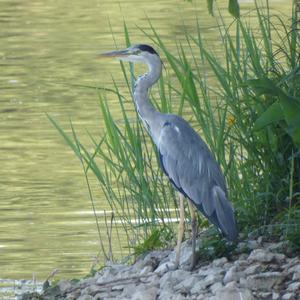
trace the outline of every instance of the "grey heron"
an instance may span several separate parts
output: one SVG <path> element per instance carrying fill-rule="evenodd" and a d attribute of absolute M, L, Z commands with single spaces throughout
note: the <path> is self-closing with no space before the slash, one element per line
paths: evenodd
<path fill-rule="evenodd" d="M 123 50 L 107 52 L 99 55 L 102 57 L 114 57 L 120 60 L 135 63 L 145 63 L 148 67 L 149 71 L 137 79 L 134 90 L 133 99 L 139 116 L 157 148 L 159 155 L 161 167 L 175 188 L 179 193 L 179 211 L 180 217 L 176 253 L 175 263 L 174 267 L 178 267 L 180 259 L 180 252 L 184 229 L 184 197 L 188 200 L 192 221 L 192 256 L 191 269 L 195 266 L 196 260 L 195 249 L 197 230 L 196 216 L 194 206 L 213 224 L 223 233 L 228 240 L 232 241 L 236 239 L 238 234 L 234 212 L 231 204 L 228 199 L 226 184 L 221 169 L 214 156 L 206 144 L 195 130 L 182 117 L 172 114 L 165 114 L 157 111 L 150 101 L 148 94 L 150 88 L 157 82 L 161 75 L 162 69 L 162 62 L 157 52 L 149 45 L 139 44 L 141 45 L 135 45 Z"/>

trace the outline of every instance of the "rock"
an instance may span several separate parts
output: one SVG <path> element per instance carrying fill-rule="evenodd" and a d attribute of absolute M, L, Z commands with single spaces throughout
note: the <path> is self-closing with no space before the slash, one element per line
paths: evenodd
<path fill-rule="evenodd" d="M 185 241 L 181 244 L 180 259 L 179 265 L 181 268 L 186 267 L 190 267 L 192 260 L 192 247 L 191 242 L 192 241 L 189 240 Z M 170 255 L 169 257 L 171 261 L 175 261 L 176 254 L 176 250 L 174 250 Z M 196 249 L 199 249 L 200 244 L 200 240 L 196 240 Z"/>
<path fill-rule="evenodd" d="M 255 240 L 249 240 L 247 243 L 247 247 L 251 250 L 252 250 L 256 249 L 260 247 L 259 243 Z"/>
<path fill-rule="evenodd" d="M 300 273 L 296 273 L 296 271 L 293 275 L 292 279 L 293 281 L 297 281 L 300 280 Z"/>
<path fill-rule="evenodd" d="M 272 300 L 279 300 L 280 298 L 280 294 L 276 292 L 273 292 L 272 295 Z"/>
<path fill-rule="evenodd" d="M 65 293 L 72 288 L 72 283 L 71 285 L 70 281 L 65 280 L 61 280 L 60 282 L 59 280 L 58 287 L 61 292 L 62 293 L 64 294 Z"/>
<path fill-rule="evenodd" d="M 224 288 L 218 290 L 215 297 L 215 300 L 221 300 L 219 299 L 226 300 L 242 300 L 240 299 L 247 300 L 254 300 L 254 298 L 250 290 L 246 289 L 232 288 L 228 287 L 224 287 Z"/>
<path fill-rule="evenodd" d="M 196 284 L 192 289 L 191 292 L 191 294 L 199 294 L 208 287 L 213 284 L 217 282 L 221 282 L 223 275 L 211 274 L 207 276 L 202 280 L 197 283 Z"/>
<path fill-rule="evenodd" d="M 239 242 L 237 246 L 237 249 L 236 249 L 238 253 L 242 253 L 247 251 L 248 250 L 247 247 L 247 243 L 243 242 Z"/>
<path fill-rule="evenodd" d="M 153 269 L 156 269 L 158 265 L 166 259 L 168 259 L 167 258 L 171 251 L 169 250 L 166 250 L 162 251 L 153 251 L 148 254 L 144 257 L 142 257 L 136 261 L 136 262 L 133 266 L 137 271 L 141 270 L 146 266 L 152 266 Z"/>
<path fill-rule="evenodd" d="M 268 299 L 266 300 L 271 299 L 272 295 L 272 293 L 270 292 L 260 292 L 262 293 L 258 293 L 257 296 L 259 299 Z"/>
<path fill-rule="evenodd" d="M 282 297 L 281 299 L 284 300 L 294 300 L 295 299 L 294 294 L 295 293 L 285 293 Z"/>
<path fill-rule="evenodd" d="M 136 285 L 133 283 L 125 285 L 122 293 L 120 296 L 122 299 L 123 297 L 123 299 L 132 297 L 132 296 L 136 290 Z M 102 298 L 103 300 L 103 297 Z"/>
<path fill-rule="evenodd" d="M 222 267 L 226 262 L 227 264 L 228 260 L 226 257 L 224 257 L 217 259 L 213 260 L 212 265 L 214 267 Z"/>
<path fill-rule="evenodd" d="M 140 275 L 145 275 L 153 271 L 153 266 L 149 265 L 147 265 L 140 271 Z"/>
<path fill-rule="evenodd" d="M 248 288 L 248 282 L 246 278 L 243 277 L 239 279 L 239 286 L 244 288 Z"/>
<path fill-rule="evenodd" d="M 114 264 L 116 265 L 111 265 L 107 267 L 100 271 L 102 272 L 97 273 L 96 278 L 96 283 L 99 284 L 114 279 L 119 278 L 123 272 L 121 272 L 127 269 L 126 266 L 122 265 L 120 265 Z"/>
<path fill-rule="evenodd" d="M 247 279 L 247 287 L 254 290 L 269 291 L 270 291 L 270 289 L 276 285 L 280 284 L 283 281 L 284 277 L 281 272 L 264 272 L 266 273 L 261 273 L 253 275 L 248 276 Z"/>
<path fill-rule="evenodd" d="M 216 267 L 214 268 L 210 266 L 204 268 L 202 268 L 199 270 L 198 275 L 205 277 L 209 275 L 221 275 L 225 274 L 225 270 L 224 269 L 220 267 Z"/>
<path fill-rule="evenodd" d="M 176 268 L 175 261 L 168 261 L 166 262 L 165 262 L 159 265 L 155 271 L 154 272 L 161 275 L 161 276 L 166 273 L 170 271 L 176 270 L 177 266 Z"/>
<path fill-rule="evenodd" d="M 300 282 L 294 282 L 290 284 L 289 284 L 287 289 L 288 291 L 297 292 L 297 291 L 300 292 Z"/>
<path fill-rule="evenodd" d="M 258 244 L 262 245 L 264 240 L 264 237 L 263 236 L 259 236 L 257 239 Z"/>
<path fill-rule="evenodd" d="M 287 263 L 282 266 L 282 268 L 286 269 L 290 269 L 290 268 L 299 264 L 300 262 L 299 258 L 297 257 L 292 258 L 291 259 L 289 258 L 287 259 Z"/>
<path fill-rule="evenodd" d="M 233 281 L 228 283 L 224 286 L 228 289 L 234 289 L 238 288 L 237 282 Z"/>
<path fill-rule="evenodd" d="M 288 269 L 288 273 L 299 273 L 300 275 L 300 264 L 296 264 L 298 265 L 295 265 L 291 267 Z"/>
<path fill-rule="evenodd" d="M 158 292 L 158 288 L 156 287 L 146 287 L 145 285 L 141 285 L 139 286 L 138 287 L 136 291 L 135 291 L 130 299 L 135 300 L 154 300 L 157 298 Z"/>
<path fill-rule="evenodd" d="M 281 264 L 286 260 L 286 256 L 284 254 L 276 253 L 275 252 L 274 257 L 276 262 Z"/>
<path fill-rule="evenodd" d="M 160 280 L 160 287 L 163 289 L 167 288 L 171 289 L 179 283 L 184 278 L 188 278 L 191 274 L 190 272 L 182 270 L 179 270 L 181 269 L 170 272 L 169 272 L 163 275 Z"/>
<path fill-rule="evenodd" d="M 175 291 L 179 291 L 182 293 L 189 293 L 192 288 L 201 280 L 201 278 L 200 276 L 196 274 L 197 275 L 192 275 L 184 279 L 182 280 L 184 281 L 179 282 L 174 288 Z"/>
<path fill-rule="evenodd" d="M 238 272 L 238 270 L 237 266 L 233 266 L 227 271 L 223 279 L 223 283 L 226 284 L 232 281 L 239 281 L 240 278 L 245 277 L 244 273 L 242 272 Z"/>
<path fill-rule="evenodd" d="M 214 296 L 218 290 L 222 288 L 223 288 L 223 284 L 221 282 L 217 282 L 213 284 L 210 286 L 210 291 L 211 291 Z"/>
<path fill-rule="evenodd" d="M 160 284 L 160 277 L 155 273 L 151 273 L 153 274 L 148 274 L 150 275 L 146 278 L 145 279 L 144 281 L 148 284 L 152 286 L 159 286 Z"/>
<path fill-rule="evenodd" d="M 106 299 L 110 297 L 110 293 L 108 292 L 100 292 L 102 293 L 97 293 L 93 298 L 93 300 L 99 300 Z"/>
<path fill-rule="evenodd" d="M 270 251 L 276 253 L 286 253 L 288 248 L 289 248 L 290 244 L 290 242 L 288 241 L 280 241 L 282 242 L 274 243 L 270 243 L 267 248 Z"/>
<path fill-rule="evenodd" d="M 82 295 L 76 300 L 93 300 L 93 297 L 89 295 Z"/>
<path fill-rule="evenodd" d="M 248 266 L 249 264 L 248 259 L 247 261 L 247 256 L 246 254 L 246 259 L 244 259 L 240 256 L 239 260 L 236 260 L 234 263 L 234 265 L 238 267 L 238 268 Z M 244 254 L 241 255 L 244 256 Z"/>
<path fill-rule="evenodd" d="M 275 257 L 276 256 L 272 253 L 263 249 L 254 249 L 250 254 L 248 258 L 250 262 L 255 262 L 268 263 L 272 261 Z"/>
<path fill-rule="evenodd" d="M 258 273 L 261 271 L 261 265 L 259 264 L 256 264 L 252 265 L 245 269 L 244 272 L 247 276 L 250 275 Z"/>
<path fill-rule="evenodd" d="M 83 289 L 81 293 L 83 294 L 96 295 L 99 291 L 100 293 L 101 287 L 97 285 L 96 285 L 91 285 L 87 286 L 87 287 Z"/>

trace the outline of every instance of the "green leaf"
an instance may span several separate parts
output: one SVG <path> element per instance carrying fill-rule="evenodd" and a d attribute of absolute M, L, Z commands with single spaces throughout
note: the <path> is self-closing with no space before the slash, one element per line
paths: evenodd
<path fill-rule="evenodd" d="M 75 143 L 73 141 L 65 132 L 58 124 L 50 115 L 46 114 L 48 118 L 53 125 L 57 130 L 63 138 L 65 141 L 74 152 L 78 158 L 81 158 L 81 155 L 79 150 Z"/>
<path fill-rule="evenodd" d="M 269 79 L 265 77 L 264 78 L 254 79 L 246 81 L 246 85 L 250 86 L 254 91 L 257 96 L 262 96 L 260 95 L 266 94 L 275 96 L 277 95 L 276 92 L 277 88 L 275 84 Z"/>
<path fill-rule="evenodd" d="M 276 102 L 269 106 L 266 111 L 261 114 L 256 121 L 254 125 L 254 130 L 258 130 L 263 128 L 264 127 L 273 123 L 275 123 L 285 118 L 284 117 L 279 101 L 276 101 Z"/>
<path fill-rule="evenodd" d="M 207 5 L 209 14 L 213 16 L 214 14 L 213 10 L 214 0 L 207 0 Z"/>
<path fill-rule="evenodd" d="M 300 147 L 300 103 L 290 96 L 285 94 L 284 92 L 283 92 L 279 94 L 280 104 L 286 121 L 288 126 L 287 130 L 288 134 L 292 137 L 295 143 Z"/>
<path fill-rule="evenodd" d="M 235 17 L 235 18 L 239 18 L 240 16 L 240 10 L 238 2 L 238 0 L 229 0 L 229 4 L 228 7 L 229 13 Z"/>
<path fill-rule="evenodd" d="M 271 80 L 265 77 L 265 78 L 256 79 L 247 81 L 247 84 L 252 87 L 255 92 L 257 96 L 264 94 L 272 95 L 278 98 L 278 102 L 280 106 L 283 117 L 287 124 L 287 128 L 286 129 L 288 133 L 293 139 L 296 144 L 300 147 L 300 105 L 299 100 L 287 94 Z M 270 118 L 272 113 L 276 120 L 275 114 L 279 119 L 279 109 L 275 105 L 267 115 Z M 261 120 L 262 123 L 267 122 L 267 117 L 265 117 L 265 120 Z"/>

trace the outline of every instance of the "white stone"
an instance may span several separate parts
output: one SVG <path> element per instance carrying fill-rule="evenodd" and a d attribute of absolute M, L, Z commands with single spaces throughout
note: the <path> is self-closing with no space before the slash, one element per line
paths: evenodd
<path fill-rule="evenodd" d="M 225 287 L 223 288 L 218 290 L 215 297 L 219 300 L 242 300 L 240 299 L 247 300 L 254 300 L 254 298 L 250 290 L 246 289 L 231 288 Z"/>
<path fill-rule="evenodd" d="M 294 293 L 287 293 L 283 295 L 281 299 L 284 300 L 294 300 L 295 298 L 294 297 Z"/>
<path fill-rule="evenodd" d="M 271 292 L 261 292 L 263 293 L 258 293 L 257 297 L 260 299 L 271 299 L 269 298 L 273 295 L 272 294 Z"/>
<path fill-rule="evenodd" d="M 198 294 L 202 291 L 204 290 L 211 285 L 222 280 L 222 276 L 221 275 L 211 274 L 207 276 L 202 280 L 197 283 L 196 284 L 192 289 L 191 292 L 191 294 Z"/>
<path fill-rule="evenodd" d="M 249 240 L 247 243 L 247 245 L 250 250 L 253 250 L 259 248 L 259 243 L 255 240 Z"/>
<path fill-rule="evenodd" d="M 280 294 L 276 292 L 273 292 L 272 295 L 272 300 L 279 300 L 280 298 Z"/>
<path fill-rule="evenodd" d="M 281 264 L 285 261 L 286 257 L 284 254 L 276 253 L 275 252 L 274 257 L 278 264 L 279 263 Z"/>
<path fill-rule="evenodd" d="M 288 269 L 288 273 L 300 273 L 300 264 L 296 264 L 298 265 L 295 265 L 291 267 Z"/>
<path fill-rule="evenodd" d="M 184 241 L 181 246 L 180 257 L 179 266 L 182 267 L 190 267 L 192 260 L 192 245 L 190 240 L 186 240 L 188 241 Z M 174 250 L 169 256 L 170 260 L 175 261 L 176 254 L 176 250 Z M 200 245 L 200 241 L 198 240 L 196 240 L 196 249 L 198 249 Z"/>
<path fill-rule="evenodd" d="M 218 290 L 222 288 L 223 288 L 223 284 L 221 282 L 217 282 L 213 284 L 210 286 L 210 291 L 215 295 Z"/>
<path fill-rule="evenodd" d="M 93 297 L 89 295 L 84 295 L 80 296 L 77 300 L 93 300 Z"/>
<path fill-rule="evenodd" d="M 298 292 L 296 291 L 300 292 L 300 282 L 294 282 L 290 284 L 289 283 L 287 290 L 289 291 Z"/>
<path fill-rule="evenodd" d="M 154 300 L 157 298 L 158 292 L 158 288 L 156 287 L 149 287 L 151 288 L 144 286 L 146 285 L 142 285 L 138 287 L 136 291 L 135 291 L 130 299 L 135 300 Z"/>
<path fill-rule="evenodd" d="M 255 249 L 250 253 L 249 258 L 248 256 L 249 261 L 254 261 L 258 262 L 267 263 L 271 262 L 275 257 L 276 256 L 272 253 L 263 249 Z"/>
<path fill-rule="evenodd" d="M 126 284 L 124 287 L 123 291 L 121 295 L 124 298 L 129 298 L 133 295 L 136 290 L 136 286 L 133 282 L 132 284 Z"/>
<path fill-rule="evenodd" d="M 184 281 L 180 281 L 174 288 L 175 291 L 181 291 L 179 292 L 189 293 L 190 291 L 197 283 L 201 281 L 201 277 L 198 275 L 191 275 L 184 279 L 185 278 L 181 279 Z"/>
<path fill-rule="evenodd" d="M 68 290 L 72 288 L 72 284 L 69 281 L 65 280 L 61 280 L 60 282 L 59 280 L 58 286 L 61 292 L 64 293 L 68 291 Z"/>
<path fill-rule="evenodd" d="M 201 268 L 198 273 L 200 276 L 217 275 L 221 275 L 225 274 L 225 272 L 223 268 L 219 267 L 214 267 L 216 268 L 209 266 L 207 267 L 209 268 Z"/>
<path fill-rule="evenodd" d="M 161 277 L 160 282 L 160 287 L 163 288 L 170 287 L 172 288 L 180 282 L 184 278 L 191 276 L 191 273 L 183 270 L 178 270 L 172 271 L 165 274 Z"/>
<path fill-rule="evenodd" d="M 165 262 L 159 265 L 157 269 L 154 272 L 158 274 L 162 275 L 168 272 L 175 270 L 177 267 L 174 261 L 168 261 L 166 262 Z"/>
<path fill-rule="evenodd" d="M 153 267 L 149 265 L 147 265 L 140 271 L 140 275 L 145 275 L 153 271 Z"/>
<path fill-rule="evenodd" d="M 223 279 L 223 283 L 226 284 L 229 282 L 233 281 L 237 281 L 240 279 L 238 278 L 244 277 L 244 274 L 241 272 L 236 271 L 238 270 L 236 266 L 234 266 L 230 268 L 226 273 Z"/>
<path fill-rule="evenodd" d="M 296 273 L 296 271 L 293 275 L 292 279 L 293 281 L 297 281 L 300 280 L 300 273 Z"/>
<path fill-rule="evenodd" d="M 212 265 L 214 267 L 222 267 L 226 262 L 227 264 L 228 260 L 226 257 L 224 257 L 217 259 L 213 260 Z"/>
<path fill-rule="evenodd" d="M 237 282 L 233 281 L 228 283 L 225 285 L 225 288 L 230 289 L 237 289 L 238 287 L 238 286 Z"/>
<path fill-rule="evenodd" d="M 250 275 L 258 273 L 261 271 L 261 264 L 255 264 L 253 265 L 252 265 L 245 269 L 244 272 L 246 275 Z"/>
<path fill-rule="evenodd" d="M 244 267 L 249 265 L 249 264 L 248 260 L 243 259 L 239 258 L 241 259 L 235 261 L 234 264 L 236 266 L 239 268 Z"/>
<path fill-rule="evenodd" d="M 254 290 L 269 291 L 274 286 L 281 283 L 284 278 L 284 276 L 279 272 L 264 272 L 266 273 L 261 273 L 253 275 L 251 275 L 247 277 L 247 287 Z"/>

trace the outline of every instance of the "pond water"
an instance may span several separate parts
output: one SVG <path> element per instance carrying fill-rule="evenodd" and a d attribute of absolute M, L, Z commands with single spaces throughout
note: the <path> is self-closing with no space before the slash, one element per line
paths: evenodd
<path fill-rule="evenodd" d="M 198 18 L 206 38 L 212 42 L 218 41 L 218 34 L 215 19 L 208 15 L 205 0 L 194 1 L 172 0 L 144 1 L 119 1 L 97 0 L 81 1 L 53 0 L 41 1 L 1 0 L 0 5 L 0 219 L 0 278 L 18 279 L 35 277 L 43 281 L 55 267 L 60 270 L 59 277 L 75 277 L 87 274 L 94 258 L 99 251 L 98 236 L 85 182 L 79 162 L 46 117 L 47 112 L 63 126 L 68 127 L 70 117 L 84 140 L 87 130 L 96 135 L 100 135 L 102 130 L 96 92 L 92 89 L 82 88 L 75 85 L 92 85 L 112 87 L 111 73 L 119 86 L 124 85 L 119 64 L 95 60 L 97 53 L 115 49 L 115 43 L 122 48 L 125 44 L 123 22 L 125 18 L 133 43 L 150 43 L 138 27 L 149 29 L 148 18 L 169 47 L 176 53 L 175 42 L 183 40 L 185 28 L 192 34 L 196 29 L 196 18 Z M 291 1 L 281 0 L 270 1 L 270 5 L 279 11 L 288 13 L 291 5 Z M 99 193 L 97 201 L 99 210 L 110 209 Z M 110 96 L 112 110 L 116 117 L 121 113 L 116 105 L 117 100 Z M 253 8 L 253 1 L 241 1 L 242 9 Z M 218 1 L 220 9 L 226 11 L 227 0 Z"/>

